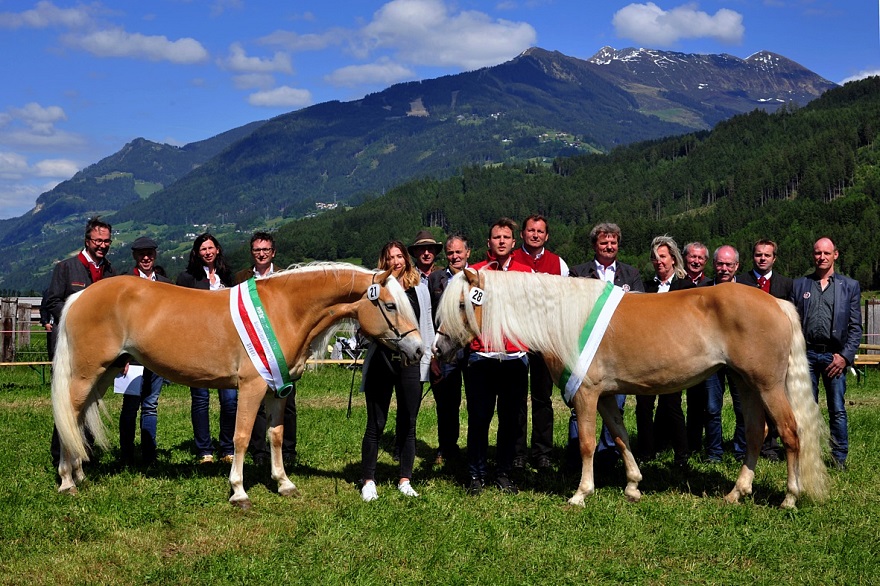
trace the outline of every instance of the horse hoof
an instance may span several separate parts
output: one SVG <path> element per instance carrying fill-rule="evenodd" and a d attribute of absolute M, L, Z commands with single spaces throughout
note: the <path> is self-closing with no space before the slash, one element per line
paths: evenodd
<path fill-rule="evenodd" d="M 244 511 L 250 510 L 252 507 L 252 502 L 248 499 L 242 499 L 240 500 L 230 500 L 230 503 L 234 506 Z"/>
<path fill-rule="evenodd" d="M 573 497 L 567 501 L 569 505 L 578 507 L 583 508 L 585 507 L 585 502 L 583 497 L 582 496 L 580 497 Z"/>
<path fill-rule="evenodd" d="M 640 501 L 642 495 L 641 495 L 640 491 L 637 491 L 633 492 L 625 492 L 625 495 L 628 501 L 631 502 L 635 503 Z"/>
<path fill-rule="evenodd" d="M 282 489 L 279 489 L 279 493 L 281 496 L 290 497 L 300 498 L 302 495 L 298 489 L 294 486 Z"/>

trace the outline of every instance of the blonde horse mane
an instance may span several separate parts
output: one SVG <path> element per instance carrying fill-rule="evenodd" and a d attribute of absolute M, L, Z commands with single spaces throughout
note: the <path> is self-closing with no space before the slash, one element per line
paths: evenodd
<path fill-rule="evenodd" d="M 569 365 L 574 364 L 579 354 L 578 339 L 591 310 L 606 284 L 595 279 L 571 278 L 535 273 L 492 271 L 481 271 L 482 288 L 485 292 L 482 305 L 482 328 L 479 332 L 487 349 L 491 351 L 503 351 L 505 339 L 532 350 L 556 356 Z M 449 283 L 441 300 L 437 315 L 445 334 L 462 344 L 468 342 L 478 330 L 473 306 L 469 301 L 464 302 L 465 320 L 461 318 L 460 301 L 470 288 L 463 274 L 459 272 Z"/>

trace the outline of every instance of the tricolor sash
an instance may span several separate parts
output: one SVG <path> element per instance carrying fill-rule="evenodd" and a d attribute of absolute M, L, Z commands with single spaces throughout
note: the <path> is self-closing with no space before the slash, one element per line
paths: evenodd
<path fill-rule="evenodd" d="M 238 334 L 254 366 L 278 398 L 285 398 L 291 393 L 293 386 L 282 350 L 267 317 L 257 292 L 255 279 L 251 279 L 230 289 L 230 312 Z"/>
<path fill-rule="evenodd" d="M 615 311 L 624 294 L 623 289 L 608 282 L 593 307 L 579 337 L 578 344 L 582 351 L 572 371 L 568 366 L 565 367 L 558 383 L 563 392 L 563 397 L 566 403 L 570 404 L 585 377 Z"/>

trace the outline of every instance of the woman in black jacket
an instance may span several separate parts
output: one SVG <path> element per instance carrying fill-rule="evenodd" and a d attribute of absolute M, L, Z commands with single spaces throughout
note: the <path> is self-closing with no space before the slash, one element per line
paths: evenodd
<path fill-rule="evenodd" d="M 189 257 L 187 268 L 177 278 L 177 284 L 186 287 L 207 290 L 218 290 L 235 285 L 234 275 L 225 261 L 221 245 L 213 235 L 205 232 L 195 239 Z M 191 413 L 197 457 L 201 464 L 214 462 L 209 416 L 209 390 L 205 388 L 191 388 Z M 219 456 L 224 463 L 231 463 L 234 451 L 233 440 L 237 407 L 237 389 L 218 389 L 220 409 Z M 209 331 L 213 324 L 205 323 L 205 329 Z"/>

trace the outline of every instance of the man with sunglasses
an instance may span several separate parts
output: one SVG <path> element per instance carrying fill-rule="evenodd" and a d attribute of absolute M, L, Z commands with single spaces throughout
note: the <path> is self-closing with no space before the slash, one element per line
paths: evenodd
<path fill-rule="evenodd" d="M 273 235 L 266 232 L 257 232 L 252 235 L 250 242 L 253 266 L 236 273 L 236 283 L 242 283 L 252 278 L 259 279 L 272 275 L 275 271 L 273 260 L 276 253 L 276 247 Z M 282 455 L 285 465 L 290 465 L 295 462 L 297 456 L 296 443 L 297 413 L 295 399 L 295 385 L 293 391 L 287 396 L 284 413 L 284 431 L 282 445 Z M 255 464 L 264 465 L 269 462 L 270 454 L 266 439 L 268 425 L 265 407 L 261 404 L 256 417 L 248 449 Z"/>
<path fill-rule="evenodd" d="M 85 230 L 84 247 L 76 256 L 63 260 L 56 264 L 53 270 L 50 283 L 45 293 L 43 304 L 54 320 L 55 325 L 60 323 L 62 310 L 67 299 L 71 295 L 104 278 L 115 276 L 115 272 L 106 256 L 112 243 L 111 234 L 111 225 L 102 221 L 98 216 L 88 220 Z M 53 466 L 57 468 L 60 458 L 60 444 L 56 430 L 53 430 L 51 449 Z M 54 329 L 47 334 L 54 337 L 56 333 Z M 50 347 L 54 348 L 54 338 Z M 89 436 L 89 446 L 93 442 Z"/>

